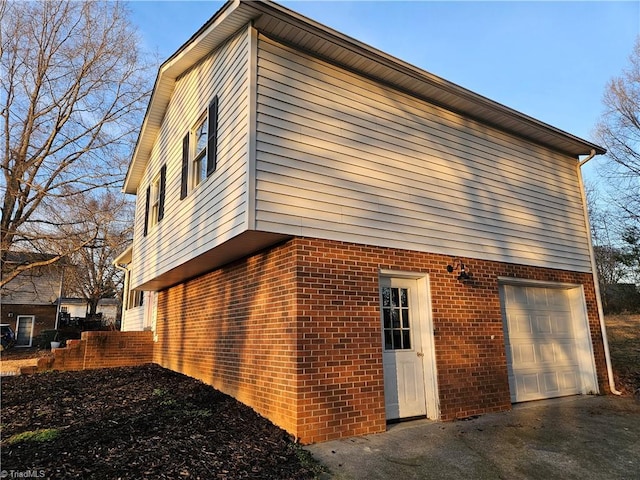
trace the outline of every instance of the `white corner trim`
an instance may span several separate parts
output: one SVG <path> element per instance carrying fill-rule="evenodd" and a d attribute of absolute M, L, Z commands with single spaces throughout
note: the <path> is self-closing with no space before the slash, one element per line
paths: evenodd
<path fill-rule="evenodd" d="M 246 217 L 245 221 L 247 230 L 255 230 L 256 226 L 256 182 L 257 148 L 257 86 L 258 76 L 257 72 L 258 50 L 258 33 L 250 22 L 247 33 L 249 42 L 248 48 L 249 50 L 249 66 L 247 70 L 249 90 L 248 100 L 249 104 L 248 108 L 249 116 L 248 122 L 247 143 L 248 152 L 247 165 L 247 190 L 245 194 L 246 208 Z"/>

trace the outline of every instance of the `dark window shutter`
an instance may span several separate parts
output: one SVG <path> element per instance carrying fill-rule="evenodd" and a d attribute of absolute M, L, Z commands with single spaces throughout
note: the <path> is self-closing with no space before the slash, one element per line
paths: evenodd
<path fill-rule="evenodd" d="M 187 195 L 188 180 L 189 162 L 189 133 L 187 133 L 183 139 L 182 154 L 181 180 L 181 185 L 180 200 L 184 199 Z"/>
<path fill-rule="evenodd" d="M 143 236 L 147 236 L 148 233 L 149 217 L 150 198 L 151 192 L 151 186 L 148 186 L 146 192 L 146 203 L 145 208 L 144 227 L 144 231 Z"/>
<path fill-rule="evenodd" d="M 218 96 L 216 95 L 211 102 L 208 109 L 208 133 L 207 156 L 207 177 L 216 170 L 217 164 L 217 140 L 218 118 Z"/>
<path fill-rule="evenodd" d="M 160 173 L 159 192 L 158 219 L 157 217 L 158 222 L 162 220 L 164 216 L 165 195 L 166 179 L 166 170 L 167 168 L 165 163 L 161 169 Z"/>

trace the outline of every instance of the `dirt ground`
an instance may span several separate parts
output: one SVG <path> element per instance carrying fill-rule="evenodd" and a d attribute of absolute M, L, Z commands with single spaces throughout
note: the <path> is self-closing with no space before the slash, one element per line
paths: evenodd
<path fill-rule="evenodd" d="M 632 395 L 635 393 L 640 398 L 640 315 L 613 315 L 605 317 L 605 322 L 607 329 L 607 333 L 616 387 L 620 391 L 625 395 Z"/>
<path fill-rule="evenodd" d="M 320 474 L 322 468 L 282 430 L 237 401 L 196 380 L 154 365 L 75 372 L 47 373 L 26 376 L 2 378 L 2 407 L 0 414 L 2 441 L 2 471 L 34 472 L 43 478 L 64 479 L 311 479 Z"/>
<path fill-rule="evenodd" d="M 40 357 L 51 356 L 52 354 L 50 350 L 44 350 L 36 347 L 30 348 L 13 348 L 0 352 L 0 375 L 19 375 L 20 367 L 27 366 L 35 366 Z"/>

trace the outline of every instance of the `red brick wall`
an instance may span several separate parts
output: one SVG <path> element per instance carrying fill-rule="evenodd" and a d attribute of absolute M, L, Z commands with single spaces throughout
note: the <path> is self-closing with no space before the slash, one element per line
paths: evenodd
<path fill-rule="evenodd" d="M 328 241 L 298 238 L 160 293 L 158 303 L 158 338 L 154 359 L 163 366 L 194 376 L 243 401 L 305 442 L 385 431 L 385 420 L 378 282 L 380 268 L 429 273 L 441 418 L 447 420 L 511 408 L 497 276 L 505 276 L 584 285 L 598 375 L 602 391 L 606 391 L 606 369 L 591 275 L 467 259 L 463 259 L 474 279 L 464 284 L 444 268 L 452 259 L 446 256 Z"/>
<path fill-rule="evenodd" d="M 363 246 L 303 239 L 297 239 L 290 242 L 298 259 L 298 299 L 300 306 L 298 340 L 303 360 L 299 369 L 302 382 L 298 410 L 300 419 L 298 435 L 303 441 L 314 442 L 335 438 L 380 432 L 386 429 L 378 282 L 378 251 Z"/>
<path fill-rule="evenodd" d="M 59 370 L 66 371 L 141 365 L 153 362 L 153 352 L 154 348 L 153 333 L 149 331 L 135 332 L 103 331 L 84 331 L 80 340 L 68 340 L 65 348 L 55 349 L 52 357 L 43 358 L 39 361 L 37 370 Z"/>
<path fill-rule="evenodd" d="M 57 304 L 43 305 L 25 305 L 1 304 L 0 323 L 9 323 L 15 331 L 16 327 L 17 317 L 23 315 L 33 315 L 35 318 L 32 336 L 32 346 L 36 346 L 38 335 L 44 330 L 51 330 L 55 328 L 55 320 L 57 309 Z M 11 311 L 12 315 L 8 316 Z"/>
<path fill-rule="evenodd" d="M 158 297 L 157 330 L 158 341 L 154 356 L 154 361 L 164 367 L 179 371 L 205 382 L 251 406 L 257 411 L 289 431 L 295 433 L 297 422 L 296 404 L 297 400 L 296 365 L 299 360 L 296 342 L 296 260 L 290 245 L 281 246 L 228 266 L 160 293 Z"/>

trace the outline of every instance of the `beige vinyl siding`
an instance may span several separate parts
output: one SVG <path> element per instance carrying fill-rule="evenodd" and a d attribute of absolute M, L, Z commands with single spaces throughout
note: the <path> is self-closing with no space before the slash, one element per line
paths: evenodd
<path fill-rule="evenodd" d="M 257 157 L 256 186 L 256 230 L 340 240 L 579 271 L 590 271 L 589 253 L 575 159 L 515 137 L 311 57 L 260 36 L 258 54 Z"/>
<path fill-rule="evenodd" d="M 126 310 L 122 322 L 121 331 L 142 331 L 144 328 L 144 317 L 146 305 L 141 305 L 143 306 L 134 307 Z"/>
<path fill-rule="evenodd" d="M 242 31 L 204 60 L 178 79 L 158 137 L 152 151 L 146 171 L 137 193 L 134 256 L 133 260 L 135 267 L 130 284 L 134 288 L 190 260 L 246 230 L 246 215 L 248 108 L 248 66 L 249 44 L 247 31 Z M 180 201 L 182 141 L 185 134 L 190 131 L 215 94 L 219 95 L 217 169 L 213 174 L 189 193 L 187 197 Z M 164 219 L 143 237 L 146 194 L 146 188 L 166 161 L 167 171 Z"/>

